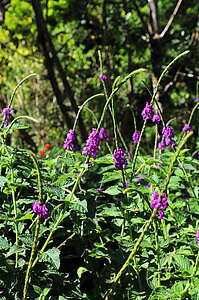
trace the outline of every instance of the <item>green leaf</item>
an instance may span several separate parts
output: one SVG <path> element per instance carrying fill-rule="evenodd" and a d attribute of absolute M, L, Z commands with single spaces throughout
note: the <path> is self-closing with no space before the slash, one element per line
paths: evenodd
<path fill-rule="evenodd" d="M 112 216 L 113 217 L 117 217 L 122 216 L 121 212 L 120 212 L 119 208 L 118 208 L 113 204 L 108 204 L 110 203 L 106 204 L 105 204 L 100 207 L 102 209 L 100 213 L 99 212 L 99 216 L 106 217 Z"/>
<path fill-rule="evenodd" d="M 191 274 L 193 270 L 193 266 L 191 264 L 190 260 L 188 258 L 183 255 L 175 255 L 173 256 L 174 260 L 174 261 L 179 270 L 183 272 L 183 271 L 188 273 Z"/>
<path fill-rule="evenodd" d="M 116 195 L 121 194 L 121 192 L 116 186 L 112 186 L 108 188 L 103 192 L 109 195 Z"/>
<path fill-rule="evenodd" d="M 72 203 L 71 204 L 70 208 L 80 212 L 80 213 L 84 213 L 88 211 L 87 206 L 87 201 L 85 200 L 81 201 L 76 201 Z"/>
<path fill-rule="evenodd" d="M 3 187 L 8 180 L 6 177 L 2 176 L 0 176 L 0 187 Z"/>
<path fill-rule="evenodd" d="M 48 250 L 40 255 L 41 260 L 45 262 L 50 262 L 53 266 L 54 268 L 59 269 L 60 265 L 60 250 L 54 247 L 53 248 Z"/>
<path fill-rule="evenodd" d="M 177 282 L 171 287 L 173 288 L 171 288 L 174 293 L 180 296 L 182 293 L 184 289 L 187 282 L 188 281 L 179 281 L 181 282 Z"/>
<path fill-rule="evenodd" d="M 0 249 L 5 249 L 5 250 L 9 248 L 10 248 L 10 243 L 9 243 L 7 238 L 5 237 L 0 237 Z"/>
<path fill-rule="evenodd" d="M 121 180 L 121 175 L 116 173 L 114 174 L 112 173 L 108 176 L 107 176 L 100 181 L 100 183 L 105 183 L 117 180 Z"/>
<path fill-rule="evenodd" d="M 89 270 L 84 267 L 79 267 L 77 271 L 78 278 L 81 278 L 82 274 L 88 271 Z"/>

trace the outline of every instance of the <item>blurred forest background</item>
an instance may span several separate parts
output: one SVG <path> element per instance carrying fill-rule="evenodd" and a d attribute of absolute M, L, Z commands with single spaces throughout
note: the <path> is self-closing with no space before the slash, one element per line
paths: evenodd
<path fill-rule="evenodd" d="M 24 115 L 29 115 L 40 121 L 31 131 L 17 133 L 14 143 L 23 144 L 35 150 L 47 142 L 53 145 L 62 146 L 66 133 L 73 125 L 79 106 L 92 95 L 103 91 L 99 78 L 100 72 L 98 50 L 102 52 L 103 64 L 103 73 L 107 75 L 106 85 L 109 92 L 117 76 L 125 77 L 129 72 L 142 67 L 146 69 L 145 73 L 134 78 L 126 84 L 125 88 L 120 92 L 115 100 L 117 121 L 125 139 L 130 140 L 134 128 L 133 123 L 132 113 L 129 107 L 133 110 L 138 122 L 137 127 L 141 127 L 140 113 L 144 106 L 146 101 L 150 101 L 150 95 L 145 85 L 152 91 L 161 73 L 167 64 L 180 53 L 190 49 L 190 53 L 177 62 L 163 79 L 157 99 L 161 104 L 165 120 L 176 117 L 172 124 L 174 128 L 183 125 L 195 103 L 197 95 L 197 82 L 199 78 L 198 56 L 199 34 L 199 0 L 193 0 L 87 0 L 0 0 L 0 108 L 6 107 L 14 88 L 19 81 L 29 74 L 36 72 L 36 76 L 29 79 L 19 89 L 13 102 L 13 116 Z M 96 120 L 100 115 L 103 108 L 105 99 L 101 97 L 95 99 L 86 106 L 82 113 L 78 123 L 77 132 L 80 143 L 85 140 L 92 127 L 96 127 Z M 111 130 L 111 118 L 107 115 L 103 125 Z M 196 134 L 198 129 L 198 121 L 195 117 L 192 126 Z M 150 142 L 150 134 L 154 129 L 149 127 L 148 139 Z"/>

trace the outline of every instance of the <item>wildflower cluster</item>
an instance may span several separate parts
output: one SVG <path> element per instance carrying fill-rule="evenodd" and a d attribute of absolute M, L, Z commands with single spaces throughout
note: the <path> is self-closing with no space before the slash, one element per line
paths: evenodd
<path fill-rule="evenodd" d="M 69 150 L 73 151 L 74 147 L 75 140 L 76 138 L 75 133 L 73 129 L 70 129 L 64 142 L 63 147 L 65 150 Z"/>
<path fill-rule="evenodd" d="M 99 132 L 96 128 L 93 128 L 91 133 L 88 138 L 86 142 L 86 146 L 83 149 L 82 154 L 86 156 L 90 156 L 94 158 L 95 159 L 99 149 L 99 145 L 101 141 L 102 140 L 107 138 L 107 136 L 106 132 L 104 128 L 101 128 Z"/>
<path fill-rule="evenodd" d="M 39 215 L 39 217 L 43 219 L 47 219 L 49 217 L 50 213 L 50 212 L 46 206 L 44 203 L 44 205 L 40 205 L 39 202 L 33 202 L 32 204 L 33 212 Z"/>
<path fill-rule="evenodd" d="M 174 132 L 172 128 L 169 126 L 167 126 L 162 129 L 163 139 L 161 146 L 163 148 L 166 146 L 164 145 L 168 146 L 168 145 L 172 147 L 175 146 L 175 141 L 173 140 L 174 136 Z"/>
<path fill-rule="evenodd" d="M 136 130 L 133 134 L 132 137 L 132 141 L 133 139 L 134 144 L 138 144 L 138 143 L 140 136 L 140 131 Z"/>
<path fill-rule="evenodd" d="M 4 124 L 3 122 L 5 128 L 8 124 L 8 121 L 11 117 L 11 108 L 7 107 L 8 108 L 4 108 L 2 111 L 3 116 L 4 114 Z"/>
<path fill-rule="evenodd" d="M 152 108 L 148 102 L 146 102 L 146 105 L 141 114 L 143 118 L 144 122 L 145 121 L 153 117 L 154 113 L 154 109 Z"/>
<path fill-rule="evenodd" d="M 162 197 L 155 191 L 153 191 L 152 194 L 151 201 L 152 199 L 151 208 L 154 209 L 159 209 L 159 219 L 163 219 L 164 215 L 164 210 L 167 208 L 168 202 L 165 192 Z"/>
<path fill-rule="evenodd" d="M 117 151 L 116 149 L 113 155 L 114 161 L 114 162 L 116 170 L 121 170 L 124 166 L 124 169 L 127 165 L 126 151 L 124 149 L 120 148 Z"/>

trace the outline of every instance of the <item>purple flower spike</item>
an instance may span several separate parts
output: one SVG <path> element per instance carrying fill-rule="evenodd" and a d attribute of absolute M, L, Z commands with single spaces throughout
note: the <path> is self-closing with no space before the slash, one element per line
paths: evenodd
<path fill-rule="evenodd" d="M 83 149 L 82 154 L 86 156 L 88 156 L 88 155 L 94 158 L 95 160 L 98 150 L 99 150 L 99 146 L 100 140 L 101 140 L 98 132 L 96 128 L 93 128 L 91 133 L 88 138 L 86 142 L 86 145 Z"/>
<path fill-rule="evenodd" d="M 4 126 L 5 128 L 8 124 L 8 121 L 11 117 L 11 108 L 8 107 L 7 109 L 7 107 L 2 110 L 2 114 L 5 115 L 4 120 Z"/>
<path fill-rule="evenodd" d="M 198 247 L 199 245 L 199 227 L 196 234 L 196 240 Z"/>
<path fill-rule="evenodd" d="M 159 210 L 159 219 L 162 220 L 164 216 L 164 211 L 163 210 Z"/>
<path fill-rule="evenodd" d="M 116 170 L 121 170 L 124 166 L 124 169 L 127 165 L 127 162 L 126 153 L 124 149 L 120 148 L 116 151 L 116 149 L 113 155 L 114 161 L 114 162 Z"/>
<path fill-rule="evenodd" d="M 99 77 L 101 81 L 105 81 L 107 78 L 107 76 L 103 74 L 100 74 Z"/>
<path fill-rule="evenodd" d="M 155 191 L 153 191 L 152 194 L 151 201 L 152 199 L 151 208 L 154 209 L 159 209 L 159 219 L 163 219 L 164 215 L 164 211 L 167 207 L 168 203 L 168 201 L 165 193 L 161 198 L 160 195 Z"/>
<path fill-rule="evenodd" d="M 63 147 L 65 150 L 69 150 L 73 151 L 74 147 L 74 143 L 76 138 L 74 130 L 70 129 L 64 142 Z"/>
<path fill-rule="evenodd" d="M 158 147 L 159 151 L 160 149 L 164 149 L 165 147 L 165 145 L 163 141 L 162 141 L 158 143 Z"/>
<path fill-rule="evenodd" d="M 174 133 L 173 129 L 169 126 L 167 126 L 163 128 L 162 133 L 165 138 L 173 138 L 174 137 Z"/>
<path fill-rule="evenodd" d="M 185 132 L 187 135 L 189 133 L 191 129 L 189 125 L 187 124 L 186 123 L 182 129 L 182 132 Z"/>
<path fill-rule="evenodd" d="M 168 145 L 172 147 L 175 146 L 175 141 L 171 139 L 174 137 L 174 133 L 173 129 L 169 126 L 167 126 L 163 128 L 162 133 L 164 138 L 164 142 L 168 147 Z"/>
<path fill-rule="evenodd" d="M 99 136 L 100 140 L 104 140 L 103 139 L 107 140 L 107 135 L 106 131 L 104 127 L 102 127 L 99 132 Z"/>
<path fill-rule="evenodd" d="M 132 137 L 132 141 L 133 139 L 134 144 L 138 144 L 140 136 L 140 131 L 136 130 L 133 134 Z"/>
<path fill-rule="evenodd" d="M 155 124 L 159 124 L 161 120 L 161 119 L 159 115 L 155 115 L 154 113 L 152 120 L 152 122 L 157 123 Z"/>
<path fill-rule="evenodd" d="M 50 212 L 46 206 L 47 205 L 42 205 L 44 206 L 40 206 L 40 210 L 39 214 L 40 218 L 45 219 L 47 219 L 49 217 L 50 213 Z"/>
<path fill-rule="evenodd" d="M 33 212 L 39 215 L 39 217 L 43 219 L 47 219 L 49 217 L 50 213 L 50 212 L 46 206 L 47 205 L 42 205 L 42 206 L 38 203 L 40 202 L 36 202 L 32 203 Z"/>
<path fill-rule="evenodd" d="M 154 114 L 154 109 L 150 106 L 148 102 L 146 102 L 146 105 L 141 114 L 142 114 L 143 120 L 145 121 L 151 118 Z"/>
<path fill-rule="evenodd" d="M 32 204 L 33 212 L 38 214 L 40 210 L 40 204 L 37 202 L 33 202 Z"/>

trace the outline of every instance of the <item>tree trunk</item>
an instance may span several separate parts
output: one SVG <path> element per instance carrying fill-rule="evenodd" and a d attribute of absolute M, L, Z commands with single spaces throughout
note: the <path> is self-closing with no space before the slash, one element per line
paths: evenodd
<path fill-rule="evenodd" d="M 43 17 L 42 10 L 41 6 L 38 0 L 31 0 L 31 2 L 35 15 L 36 22 L 38 31 L 38 38 L 43 50 L 43 53 L 45 58 L 45 62 L 48 73 L 49 79 L 61 111 L 63 115 L 68 128 L 72 128 L 72 123 L 68 114 L 68 109 L 63 101 L 65 97 L 69 99 L 73 110 L 77 115 L 78 107 L 74 98 L 73 93 L 70 86 L 68 82 L 60 61 L 58 57 L 53 43 L 50 35 L 48 31 Z M 82 119 L 79 115 L 79 128 L 82 140 L 85 140 L 87 136 L 86 130 Z M 54 68 L 56 67 L 60 78 L 64 87 L 64 93 L 62 93 L 58 85 Z"/>

